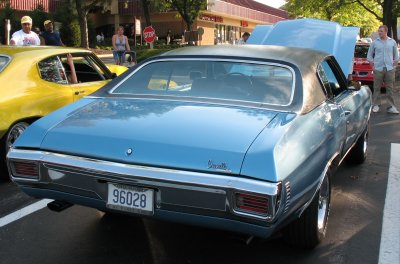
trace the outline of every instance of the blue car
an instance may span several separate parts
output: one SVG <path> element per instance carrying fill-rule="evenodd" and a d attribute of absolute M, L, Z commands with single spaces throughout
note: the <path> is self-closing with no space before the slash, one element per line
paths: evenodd
<path fill-rule="evenodd" d="M 344 160 L 354 164 L 363 164 L 367 154 L 368 126 L 371 109 L 371 93 L 368 88 L 348 81 L 357 33 L 354 28 L 345 28 L 333 22 L 305 19 L 280 22 L 271 28 L 256 28 L 249 40 L 252 45 L 230 46 L 204 46 L 180 48 L 149 59 L 135 66 L 99 90 L 36 121 L 17 139 L 7 156 L 10 175 L 25 193 L 34 197 L 55 199 L 47 207 L 58 212 L 74 204 L 84 205 L 109 213 L 124 213 L 226 230 L 266 238 L 280 231 L 288 243 L 304 248 L 314 248 L 325 235 L 331 199 L 331 179 L 335 170 Z M 302 40 L 298 46 L 290 36 L 290 28 L 311 32 L 318 45 Z M 334 47 L 333 54 L 316 48 L 327 46 Z M 332 39 L 340 39 L 332 45 Z M 283 35 L 281 25 L 286 28 Z"/>

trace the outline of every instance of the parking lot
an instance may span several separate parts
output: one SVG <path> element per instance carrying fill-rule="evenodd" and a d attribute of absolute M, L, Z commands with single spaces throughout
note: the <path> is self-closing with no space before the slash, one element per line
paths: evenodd
<path fill-rule="evenodd" d="M 347 263 L 399 263 L 399 219 L 398 184 L 390 184 L 399 178 L 399 168 L 396 162 L 400 155 L 398 141 L 400 120 L 398 116 L 382 112 L 372 115 L 370 123 L 369 147 L 367 160 L 363 165 L 353 167 L 346 165 L 342 166 L 333 177 L 332 204 L 327 236 L 319 246 L 311 252 L 288 247 L 278 235 L 269 240 L 252 239 L 233 233 L 132 217 L 121 215 L 108 215 L 98 211 L 78 206 L 74 206 L 60 213 L 56 213 L 44 208 L 46 201 L 37 201 L 20 192 L 12 182 L 0 182 L 0 259 L 5 263 L 178 263 L 263 263 L 267 261 L 271 263 Z M 34 207 L 27 209 L 28 204 Z"/>

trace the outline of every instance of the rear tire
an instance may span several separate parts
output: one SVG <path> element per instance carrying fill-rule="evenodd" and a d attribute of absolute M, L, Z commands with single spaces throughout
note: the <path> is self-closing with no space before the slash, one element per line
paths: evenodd
<path fill-rule="evenodd" d="M 328 171 L 324 178 L 320 188 L 307 208 L 299 218 L 283 229 L 283 237 L 286 243 L 298 247 L 306 249 L 313 249 L 320 243 L 325 236 L 327 227 L 330 205 L 331 189 L 330 172 Z"/>
<path fill-rule="evenodd" d="M 357 165 L 362 164 L 366 160 L 368 145 L 368 126 L 361 135 L 354 146 L 353 147 L 348 154 L 346 158 L 346 162 L 350 164 Z"/>
<path fill-rule="evenodd" d="M 29 125 L 28 123 L 24 122 L 19 122 L 15 124 L 11 127 L 11 128 L 6 134 L 1 141 L 0 160 L 1 158 L 0 164 L 1 162 L 2 168 L 0 172 L 0 179 L 5 179 L 3 180 L 9 179 L 9 176 L 7 170 L 6 156 L 9 150 L 12 146 L 16 140 L 26 129 Z"/>

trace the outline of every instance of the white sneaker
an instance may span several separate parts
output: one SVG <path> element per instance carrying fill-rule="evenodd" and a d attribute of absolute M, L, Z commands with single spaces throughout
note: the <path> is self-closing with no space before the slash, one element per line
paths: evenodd
<path fill-rule="evenodd" d="M 395 114 L 399 114 L 399 111 L 395 108 L 397 107 L 392 106 L 388 108 L 387 111 L 388 113 Z"/>
<path fill-rule="evenodd" d="M 376 113 L 379 112 L 380 107 L 378 106 L 380 105 L 374 105 L 372 109 L 372 112 Z"/>

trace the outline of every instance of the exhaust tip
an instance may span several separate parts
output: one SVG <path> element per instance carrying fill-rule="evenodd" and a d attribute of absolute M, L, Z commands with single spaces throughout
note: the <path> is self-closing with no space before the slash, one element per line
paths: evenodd
<path fill-rule="evenodd" d="M 47 204 L 47 207 L 51 210 L 56 212 L 60 212 L 72 206 L 73 204 L 67 202 L 55 200 Z"/>

